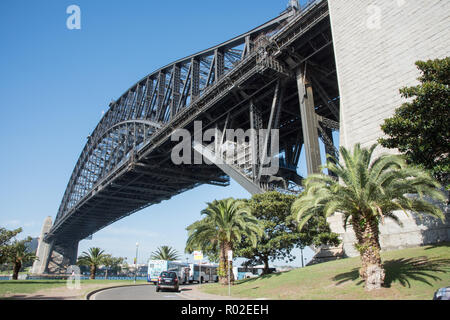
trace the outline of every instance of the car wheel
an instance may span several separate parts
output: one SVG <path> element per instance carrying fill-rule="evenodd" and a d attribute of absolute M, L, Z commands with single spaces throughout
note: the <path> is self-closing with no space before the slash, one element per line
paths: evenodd
<path fill-rule="evenodd" d="M 159 292 L 160 290 L 160 288 L 158 287 L 156 287 L 156 292 Z"/>

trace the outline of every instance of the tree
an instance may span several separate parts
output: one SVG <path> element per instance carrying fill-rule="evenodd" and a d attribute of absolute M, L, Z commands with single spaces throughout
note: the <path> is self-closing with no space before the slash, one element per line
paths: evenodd
<path fill-rule="evenodd" d="M 125 260 L 125 258 L 119 257 L 114 257 L 110 254 L 105 254 L 103 259 L 102 262 L 106 269 L 105 275 L 105 279 L 107 279 L 109 270 L 110 268 L 113 273 L 117 274 L 118 271 L 120 271 L 120 266 Z"/>
<path fill-rule="evenodd" d="M 23 230 L 20 228 L 13 230 L 8 230 L 4 228 L 0 228 L 0 263 L 8 263 L 12 264 L 13 268 L 13 280 L 18 280 L 18 275 L 23 265 L 33 261 L 37 259 L 37 256 L 33 253 L 28 250 L 27 244 L 33 239 L 30 237 L 25 238 L 27 239 L 21 240 L 14 240 L 12 243 L 11 240 L 19 233 Z"/>
<path fill-rule="evenodd" d="M 16 240 L 9 246 L 7 247 L 6 251 L 7 261 L 13 264 L 13 273 L 12 280 L 18 280 L 18 275 L 21 269 L 23 264 L 30 262 L 32 262 L 38 258 L 34 253 L 30 252 L 26 244 L 33 240 L 30 236 L 25 239 L 20 241 Z"/>
<path fill-rule="evenodd" d="M 79 259 L 78 260 L 77 264 L 79 265 L 83 265 L 91 267 L 90 268 L 90 279 L 95 279 L 95 275 L 98 267 L 104 263 L 103 259 L 105 258 L 104 250 L 100 250 L 102 249 L 95 247 L 88 249 L 88 252 L 83 252 L 81 256 L 77 258 Z"/>
<path fill-rule="evenodd" d="M 130 268 L 127 262 L 128 261 L 125 261 L 121 264 L 120 269 L 121 273 L 125 274 L 126 275 L 130 274 L 129 273 Z"/>
<path fill-rule="evenodd" d="M 236 255 L 248 259 L 246 265 L 253 265 L 264 264 L 263 274 L 269 273 L 269 261 L 274 261 L 278 259 L 285 259 L 287 262 L 296 259 L 290 252 L 295 248 L 303 248 L 312 244 L 318 245 L 323 244 L 330 244 L 337 245 L 339 242 L 338 235 L 331 232 L 327 223 L 324 217 L 318 217 L 309 221 L 307 227 L 300 231 L 291 214 L 291 206 L 297 197 L 293 195 L 288 195 L 273 191 L 260 194 L 253 195 L 251 199 L 246 202 L 251 210 L 252 215 L 258 219 L 264 228 L 264 235 L 258 242 L 257 246 L 254 248 L 245 236 L 237 247 Z"/>
<path fill-rule="evenodd" d="M 169 246 L 164 246 L 157 247 L 157 250 L 152 253 L 151 258 L 151 259 L 156 260 L 163 260 L 172 261 L 179 260 L 180 256 L 176 249 L 173 248 Z"/>
<path fill-rule="evenodd" d="M 439 191 L 440 184 L 425 171 L 416 167 L 408 166 L 401 155 L 383 155 L 371 162 L 375 144 L 370 149 L 362 148 L 357 143 L 352 154 L 344 147 L 340 147 L 343 163 L 328 161 L 325 167 L 339 177 L 340 181 L 322 174 L 310 175 L 305 182 L 305 191 L 293 205 L 293 209 L 301 229 L 313 216 L 322 215 L 327 217 L 337 212 L 342 212 L 344 219 L 344 226 L 352 225 L 357 241 L 355 245 L 360 254 L 362 264 L 360 274 L 368 290 L 379 288 L 384 284 L 385 272 L 381 262 L 379 236 L 379 222 L 383 223 L 387 217 L 402 225 L 394 211 L 401 210 L 408 214 L 407 209 L 422 214 L 429 214 L 444 219 L 442 211 L 435 205 L 426 200 L 425 196 L 442 201 L 446 198 Z"/>
<path fill-rule="evenodd" d="M 406 155 L 406 159 L 409 163 L 418 165 L 429 171 L 450 191 L 450 107 L 450 56 L 446 58 L 426 61 L 419 61 L 415 64 L 421 72 L 419 85 L 400 89 L 401 96 L 410 100 L 398 108 L 393 116 L 385 120 L 380 129 L 388 136 L 379 139 L 379 143 L 386 148 L 396 148 Z"/>
<path fill-rule="evenodd" d="M 13 230 L 8 230 L 4 228 L 0 228 L 0 264 L 2 264 L 6 262 L 7 258 L 7 249 L 11 244 L 11 239 L 15 237 L 17 234 L 22 232 L 22 228 L 20 228 Z"/>
<path fill-rule="evenodd" d="M 263 235 L 263 229 L 259 222 L 255 217 L 251 215 L 251 211 L 242 201 L 238 201 L 232 198 L 220 200 L 215 200 L 211 203 L 207 203 L 207 207 L 201 213 L 206 217 L 198 221 L 187 227 L 188 233 L 188 238 L 186 247 L 186 251 L 190 253 L 196 250 L 210 250 L 213 248 L 217 248 L 219 252 L 219 265 L 218 274 L 220 283 L 224 285 L 227 284 L 227 275 L 229 271 L 231 276 L 230 282 L 234 280 L 232 269 L 232 262 L 228 262 L 228 251 L 233 249 L 235 244 L 241 241 L 242 237 L 245 236 L 251 241 L 252 245 L 256 246 L 258 239 Z"/>

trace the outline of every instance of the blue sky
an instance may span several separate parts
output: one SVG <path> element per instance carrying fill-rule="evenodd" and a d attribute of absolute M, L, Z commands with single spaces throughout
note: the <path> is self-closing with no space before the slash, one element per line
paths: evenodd
<path fill-rule="evenodd" d="M 170 62 L 222 42 L 247 31 L 276 16 L 287 7 L 287 0 L 170 1 L 158 1 L 42 0 L 38 1 L 2 0 L 0 4 L 0 117 L 2 121 L 0 128 L 0 225 L 10 229 L 22 226 L 24 235 L 38 236 L 45 216 L 50 216 L 54 219 L 67 183 L 86 140 L 106 110 L 110 101 L 117 98 L 134 83 L 149 73 Z M 200 212 L 208 201 L 228 197 L 250 197 L 243 188 L 233 182 L 229 187 L 202 186 L 130 216 L 94 234 L 93 239 L 80 242 L 79 253 L 93 246 L 99 246 L 115 256 L 125 256 L 131 264 L 135 253 L 135 242 L 140 242 L 138 262 L 144 262 L 159 245 L 170 245 L 183 252 L 186 239 L 185 227 L 200 218 Z M 74 3 L 81 8 L 81 30 L 68 30 L 66 8 Z M 309 258 L 313 251 L 309 250 L 305 254 Z M 293 264 L 301 265 L 299 257 Z M 304 167 L 299 167 L 300 173 L 304 173 Z"/>

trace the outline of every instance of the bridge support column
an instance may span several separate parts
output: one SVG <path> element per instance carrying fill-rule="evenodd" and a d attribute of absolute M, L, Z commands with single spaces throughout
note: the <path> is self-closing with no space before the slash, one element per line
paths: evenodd
<path fill-rule="evenodd" d="M 258 194 L 263 193 L 263 190 L 251 180 L 242 174 L 238 168 L 231 164 L 227 164 L 226 160 L 221 157 L 220 154 L 217 154 L 197 141 L 193 140 L 193 148 L 196 152 L 204 157 L 212 163 L 213 163 L 225 173 L 235 180 L 239 184 L 247 190 L 251 194 Z"/>
<path fill-rule="evenodd" d="M 43 240 L 52 227 L 52 217 L 47 217 L 44 221 L 40 236 L 36 255 L 39 259 L 34 261 L 31 271 L 32 274 L 40 275 L 50 273 L 65 273 L 68 267 L 75 264 L 77 259 L 78 241 L 76 241 L 69 243 L 48 243 Z"/>
<path fill-rule="evenodd" d="M 38 244 L 36 255 L 37 255 L 38 259 L 34 261 L 31 271 L 31 274 L 43 274 L 45 273 L 49 255 L 50 255 L 50 244 L 43 241 L 43 239 L 50 230 L 52 226 L 52 219 L 49 215 L 44 221 L 43 227 L 42 227 L 39 239 Z"/>
<path fill-rule="evenodd" d="M 253 182 L 256 182 L 257 174 L 257 168 L 259 156 L 258 152 L 258 140 L 255 134 L 255 116 L 254 112 L 255 107 L 253 101 L 252 99 L 250 102 L 249 113 L 251 134 L 250 141 L 252 160 L 251 158 L 252 166 L 252 178 Z"/>
<path fill-rule="evenodd" d="M 319 173 L 321 162 L 319 145 L 318 128 L 318 121 L 315 113 L 313 91 L 311 83 L 306 76 L 305 69 L 299 67 L 296 72 L 299 102 L 300 106 L 300 111 L 305 149 L 307 170 L 308 175 L 315 173 Z"/>
<path fill-rule="evenodd" d="M 78 248 L 78 242 L 74 242 L 69 244 L 67 243 L 62 244 L 58 243 L 57 244 L 53 243 L 51 247 L 51 254 L 49 255 L 47 267 L 47 272 L 52 274 L 56 273 L 65 274 L 69 266 L 76 264 Z"/>

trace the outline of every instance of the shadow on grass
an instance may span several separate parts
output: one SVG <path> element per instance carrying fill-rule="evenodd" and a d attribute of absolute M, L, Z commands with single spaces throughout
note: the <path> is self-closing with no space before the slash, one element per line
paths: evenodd
<path fill-rule="evenodd" d="M 359 280 L 356 284 L 356 285 L 360 285 L 364 282 L 359 276 L 359 268 L 355 268 L 350 271 L 345 273 L 342 273 L 337 275 L 332 278 L 335 281 L 337 281 L 336 285 L 339 285 L 348 281 L 355 281 L 359 279 Z"/>
<path fill-rule="evenodd" d="M 246 283 L 251 283 L 258 280 L 262 280 L 269 279 L 273 277 L 277 277 L 281 275 L 283 273 L 281 272 L 276 272 L 278 273 L 273 273 L 256 277 L 239 280 L 234 283 L 238 285 Z"/>
<path fill-rule="evenodd" d="M 425 250 L 428 250 L 441 247 L 450 247 L 450 242 L 441 242 L 441 243 L 426 245 L 427 247 L 423 249 Z"/>
<path fill-rule="evenodd" d="M 413 258 L 404 258 L 391 260 L 384 262 L 384 266 L 386 273 L 384 287 L 390 288 L 393 282 L 397 281 L 404 287 L 411 287 L 410 280 L 418 281 L 426 284 L 432 286 L 432 281 L 438 281 L 442 279 L 435 274 L 450 272 L 450 259 L 428 259 L 425 257 L 417 257 Z M 337 281 L 336 286 L 350 280 L 353 281 L 359 280 L 355 285 L 361 285 L 364 281 L 359 276 L 359 268 L 355 268 L 348 272 L 339 274 L 332 278 Z"/>
<path fill-rule="evenodd" d="M 438 281 L 442 279 L 435 274 L 442 273 L 444 274 L 450 271 L 450 259 L 433 259 L 429 260 L 425 257 L 416 257 L 418 258 L 401 259 L 391 260 L 384 263 L 386 271 L 385 286 L 390 287 L 391 283 L 397 281 L 404 287 L 411 287 L 410 280 L 420 281 L 432 287 L 431 281 Z"/>

